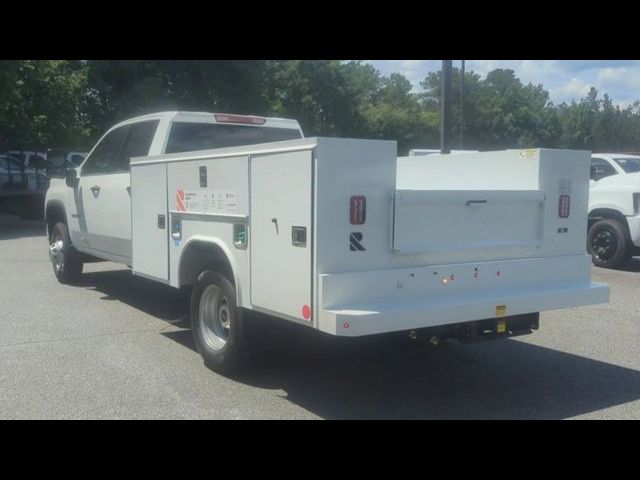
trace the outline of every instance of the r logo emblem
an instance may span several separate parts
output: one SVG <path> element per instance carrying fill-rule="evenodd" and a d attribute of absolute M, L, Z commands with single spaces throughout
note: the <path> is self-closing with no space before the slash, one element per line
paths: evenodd
<path fill-rule="evenodd" d="M 353 251 L 364 251 L 366 250 L 362 244 L 363 236 L 364 235 L 360 232 L 352 232 L 350 235 L 350 250 Z"/>

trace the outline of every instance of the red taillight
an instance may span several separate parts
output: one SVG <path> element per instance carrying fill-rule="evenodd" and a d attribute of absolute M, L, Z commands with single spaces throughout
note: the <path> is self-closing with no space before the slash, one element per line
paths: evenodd
<path fill-rule="evenodd" d="M 563 194 L 565 195 L 560 195 L 559 200 L 559 217 L 561 218 L 565 218 L 569 217 L 570 211 L 570 195 L 569 195 Z"/>
<path fill-rule="evenodd" d="M 366 217 L 366 198 L 363 196 L 352 196 L 350 202 L 350 223 L 353 225 L 360 225 L 365 223 Z"/>
<path fill-rule="evenodd" d="M 266 120 L 265 118 L 248 116 L 237 115 L 223 114 L 215 114 L 215 118 L 217 122 L 224 123 L 248 124 L 257 125 L 261 125 L 265 124 Z"/>

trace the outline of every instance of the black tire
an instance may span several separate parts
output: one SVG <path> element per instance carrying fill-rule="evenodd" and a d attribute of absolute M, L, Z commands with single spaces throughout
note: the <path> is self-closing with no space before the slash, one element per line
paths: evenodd
<path fill-rule="evenodd" d="M 72 247 L 67 226 L 65 223 L 59 222 L 54 225 L 51 231 L 50 240 L 50 258 L 52 262 L 53 270 L 56 277 L 59 282 L 65 284 L 72 284 L 77 282 L 80 278 L 83 268 L 83 263 L 80 259 L 78 254 Z"/>
<path fill-rule="evenodd" d="M 246 335 L 242 309 L 237 306 L 235 287 L 227 278 L 219 273 L 210 270 L 206 270 L 199 274 L 193 288 L 191 298 L 191 323 L 194 342 L 207 367 L 219 373 L 229 373 L 239 370 L 246 365 L 248 358 Z"/>
<path fill-rule="evenodd" d="M 587 251 L 591 254 L 593 263 L 597 266 L 605 268 L 617 268 L 623 266 L 631 257 L 633 253 L 633 249 L 625 226 L 615 219 L 603 219 L 594 223 L 589 230 L 588 237 Z"/>

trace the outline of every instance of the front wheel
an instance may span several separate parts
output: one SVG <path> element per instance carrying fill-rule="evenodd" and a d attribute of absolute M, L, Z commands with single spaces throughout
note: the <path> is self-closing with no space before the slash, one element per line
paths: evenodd
<path fill-rule="evenodd" d="M 247 358 L 242 310 L 237 306 L 235 289 L 232 283 L 224 276 L 214 271 L 206 270 L 199 275 L 193 287 L 191 299 L 191 322 L 194 341 L 197 349 L 203 358 L 205 365 L 212 370 L 224 373 L 236 370 L 244 364 Z"/>
<path fill-rule="evenodd" d="M 632 250 L 625 227 L 618 221 L 614 219 L 602 219 L 593 224 L 588 233 L 588 241 L 587 250 L 592 256 L 593 263 L 597 266 L 605 268 L 616 268 L 621 266 L 628 261 L 632 254 Z"/>
<path fill-rule="evenodd" d="M 83 263 L 78 257 L 77 253 L 72 249 L 68 229 L 65 223 L 59 222 L 54 225 L 51 232 L 49 248 L 49 254 L 52 264 L 55 276 L 60 283 L 66 284 L 70 284 L 78 281 L 82 273 L 83 267 Z"/>

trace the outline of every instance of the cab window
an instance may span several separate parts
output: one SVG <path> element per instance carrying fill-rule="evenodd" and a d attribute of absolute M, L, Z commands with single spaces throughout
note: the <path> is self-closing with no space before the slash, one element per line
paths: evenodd
<path fill-rule="evenodd" d="M 119 165 L 119 157 L 122 145 L 127 133 L 128 126 L 122 126 L 108 133 L 98 144 L 82 166 L 81 175 L 94 175 L 114 173 L 118 171 Z"/>
<path fill-rule="evenodd" d="M 591 180 L 597 181 L 603 178 L 617 174 L 616 170 L 610 163 L 605 160 L 601 158 L 592 158 L 591 165 L 591 174 L 590 176 Z"/>

